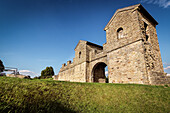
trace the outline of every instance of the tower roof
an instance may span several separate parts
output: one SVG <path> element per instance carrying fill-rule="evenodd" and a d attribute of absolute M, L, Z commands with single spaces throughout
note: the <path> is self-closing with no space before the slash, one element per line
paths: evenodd
<path fill-rule="evenodd" d="M 147 11 L 141 4 L 137 4 L 137 5 L 130 6 L 116 10 L 116 11 L 108 23 L 104 29 L 105 31 L 107 28 L 113 20 L 118 13 L 123 11 L 135 9 L 138 9 L 138 11 L 145 15 L 153 24 L 158 25 L 158 23 Z"/>
<path fill-rule="evenodd" d="M 82 40 L 79 40 L 79 41 L 74 50 L 77 48 L 80 42 L 84 42 L 88 45 L 90 45 L 98 47 L 102 49 L 103 49 L 103 46 L 101 46 L 91 42 Z"/>

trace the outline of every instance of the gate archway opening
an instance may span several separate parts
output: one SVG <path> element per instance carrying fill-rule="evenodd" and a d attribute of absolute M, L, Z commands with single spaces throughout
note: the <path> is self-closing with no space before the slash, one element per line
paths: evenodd
<path fill-rule="evenodd" d="M 100 62 L 98 63 L 93 67 L 92 74 L 92 82 L 107 83 L 108 83 L 108 70 L 107 66 L 104 62 Z"/>

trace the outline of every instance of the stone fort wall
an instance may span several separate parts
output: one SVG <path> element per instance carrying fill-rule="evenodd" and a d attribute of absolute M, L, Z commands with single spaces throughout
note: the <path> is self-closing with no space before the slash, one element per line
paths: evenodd
<path fill-rule="evenodd" d="M 131 6 L 117 10 L 109 22 L 106 26 L 104 30 L 106 31 L 106 43 L 101 46 L 95 44 L 87 41 L 80 40 L 75 49 L 75 57 L 72 63 L 68 60 L 67 65 L 63 64 L 58 75 L 55 79 L 60 80 L 66 81 L 83 82 L 104 82 L 105 76 L 104 72 L 105 72 L 104 68 L 108 65 L 108 73 L 109 83 L 126 83 L 149 84 L 158 84 L 162 83 L 169 84 L 169 79 L 165 75 L 163 68 L 159 45 L 156 30 L 157 21 L 145 10 L 141 4 L 136 4 L 138 5 Z M 159 80 L 161 77 L 161 82 L 155 82 Z"/>
<path fill-rule="evenodd" d="M 75 49 L 75 59 L 74 57 L 73 62 L 69 61 L 67 61 L 67 66 L 64 62 L 64 64 L 62 64 L 62 68 L 60 70 L 59 74 L 57 78 L 59 80 L 67 81 L 78 82 L 86 82 L 90 81 L 90 76 L 86 76 L 91 74 L 89 73 L 88 73 L 90 69 L 90 65 L 92 61 L 96 58 L 100 57 L 100 52 L 102 56 L 103 55 L 102 50 L 103 50 L 103 47 L 86 41 L 80 40 L 76 48 Z"/>

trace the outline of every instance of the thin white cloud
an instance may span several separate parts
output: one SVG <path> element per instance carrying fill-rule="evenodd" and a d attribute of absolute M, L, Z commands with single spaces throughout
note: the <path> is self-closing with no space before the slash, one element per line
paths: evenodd
<path fill-rule="evenodd" d="M 168 63 L 167 62 L 163 62 L 164 65 L 168 65 Z"/>
<path fill-rule="evenodd" d="M 38 75 L 38 74 L 29 70 L 19 70 L 19 73 L 24 75 L 28 75 L 32 77 L 34 77 Z"/>
<path fill-rule="evenodd" d="M 22 72 L 27 73 L 32 71 L 29 70 L 19 70 L 19 72 Z"/>
<path fill-rule="evenodd" d="M 108 71 L 105 71 L 105 76 L 108 77 Z"/>
<path fill-rule="evenodd" d="M 141 3 L 154 4 L 156 4 L 160 6 L 158 7 L 168 8 L 170 5 L 170 0 L 141 0 Z"/>
<path fill-rule="evenodd" d="M 164 8 L 166 8 L 170 6 L 170 1 L 168 1 L 164 6 Z"/>
<path fill-rule="evenodd" d="M 167 76 L 170 76 L 170 74 L 167 74 Z"/>
<path fill-rule="evenodd" d="M 108 75 L 108 71 L 105 71 L 105 75 Z"/>
<path fill-rule="evenodd" d="M 170 66 L 168 66 L 163 69 L 165 70 L 170 69 Z"/>

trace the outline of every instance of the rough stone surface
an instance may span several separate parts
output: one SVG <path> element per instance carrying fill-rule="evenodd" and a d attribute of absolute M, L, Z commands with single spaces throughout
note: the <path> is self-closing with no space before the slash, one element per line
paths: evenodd
<path fill-rule="evenodd" d="M 169 78 L 165 74 L 163 68 L 159 45 L 156 30 L 157 21 L 145 10 L 141 4 L 136 4 L 138 5 L 131 6 L 117 10 L 109 22 L 106 26 L 104 30 L 106 31 L 106 43 L 101 46 L 91 43 L 87 41 L 80 40 L 75 49 L 75 57 L 72 62 L 67 60 L 67 65 L 63 64 L 60 70 L 58 75 L 53 77 L 56 80 L 68 81 L 79 82 L 101 82 L 101 83 L 105 82 L 105 67 L 108 66 L 108 75 L 109 83 L 126 83 L 149 84 L 165 84 L 169 83 Z"/>

